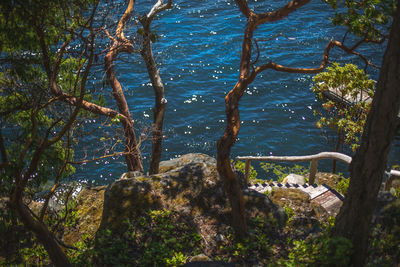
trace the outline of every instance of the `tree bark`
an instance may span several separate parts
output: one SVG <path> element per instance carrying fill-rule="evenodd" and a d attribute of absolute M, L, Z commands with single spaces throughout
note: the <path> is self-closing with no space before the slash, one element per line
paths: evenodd
<path fill-rule="evenodd" d="M 376 205 L 378 192 L 380 188 L 389 150 L 396 131 L 397 118 L 400 107 L 400 8 L 398 8 L 394 18 L 387 48 L 383 59 L 383 63 L 374 97 L 372 102 L 372 106 L 367 118 L 365 129 L 361 140 L 361 144 L 356 153 L 349 168 L 351 176 L 348 192 L 341 209 L 337 217 L 333 235 L 346 237 L 352 241 L 354 248 L 352 262 L 354 266 L 363 266 L 367 255 L 368 243 L 368 239 L 374 210 Z M 400 6 L 400 0 L 397 5 Z"/>
<path fill-rule="evenodd" d="M 236 233 L 240 237 L 247 235 L 247 229 L 244 206 L 243 197 L 238 179 L 232 169 L 230 156 L 231 148 L 237 139 L 240 128 L 239 101 L 248 84 L 239 81 L 233 89 L 228 94 L 225 98 L 225 108 L 227 124 L 224 134 L 219 140 L 217 144 L 217 169 L 220 176 L 223 181 L 225 190 L 228 196 L 230 202 L 232 213 L 232 223 Z"/>
<path fill-rule="evenodd" d="M 35 233 L 37 238 L 44 247 L 48 253 L 51 260 L 54 265 L 62 267 L 72 266 L 69 260 L 64 252 L 58 244 L 52 234 L 48 229 L 46 225 L 41 222 L 33 217 L 29 208 L 25 206 L 20 197 L 14 194 L 11 200 L 11 204 L 19 216 L 25 227 Z"/>
<path fill-rule="evenodd" d="M 126 139 L 125 152 L 128 152 L 125 154 L 128 171 L 138 171 L 143 172 L 143 168 L 141 155 L 135 133 L 134 128 L 134 122 L 131 117 L 128 105 L 120 83 L 115 75 L 114 66 L 114 61 L 120 52 L 133 53 L 133 46 L 125 37 L 123 31 L 127 22 L 131 16 L 134 9 L 135 0 L 130 0 L 127 8 L 119 22 L 116 31 L 116 38 L 109 36 L 113 43 L 109 51 L 105 56 L 105 71 L 112 88 L 112 94 L 117 103 L 120 113 L 124 116 L 121 121 L 124 128 L 124 134 Z"/>
<path fill-rule="evenodd" d="M 250 71 L 251 50 L 253 34 L 256 27 L 256 21 L 254 16 L 249 15 L 242 46 L 242 50 L 240 66 L 240 77 L 234 88 L 225 96 L 225 110 L 227 123 L 225 131 L 223 135 L 219 140 L 217 144 L 217 170 L 224 183 L 224 187 L 229 199 L 232 211 L 232 221 L 235 232 L 239 237 L 244 237 L 247 233 L 247 229 L 244 206 L 243 197 L 238 179 L 232 169 L 230 156 L 231 148 L 235 143 L 239 133 L 240 127 L 239 102 L 249 83 L 248 78 Z"/>
<path fill-rule="evenodd" d="M 140 150 L 139 150 L 137 141 L 134 129 L 134 122 L 131 118 L 128 105 L 122 89 L 121 85 L 116 77 L 113 65 L 114 60 L 117 55 L 118 48 L 121 44 L 117 41 L 106 55 L 105 58 L 105 67 L 106 73 L 111 85 L 112 89 L 112 94 L 116 101 L 119 109 L 120 113 L 126 117 L 121 120 L 124 129 L 124 133 L 126 140 L 125 148 L 126 156 L 125 154 L 128 171 L 138 171 L 143 172 L 143 168 Z"/>
<path fill-rule="evenodd" d="M 165 97 L 164 86 L 152 52 L 151 40 L 150 36 L 151 32 L 150 26 L 153 18 L 160 12 L 167 9 L 172 8 L 172 1 L 170 0 L 165 4 L 163 0 L 158 0 L 149 13 L 141 17 L 140 21 L 143 27 L 143 38 L 141 54 L 145 62 L 149 77 L 152 84 L 155 96 L 155 106 L 153 112 L 152 139 L 152 150 L 149 171 L 150 174 L 157 174 L 159 169 L 159 164 L 161 159 L 162 149 L 162 136 L 164 116 L 167 102 Z"/>
<path fill-rule="evenodd" d="M 147 70 L 154 90 L 155 96 L 155 106 L 153 112 L 152 139 L 152 149 L 149 172 L 151 174 L 157 174 L 159 169 L 159 164 L 161 159 L 162 149 L 162 136 L 164 116 L 165 111 L 167 102 L 164 91 L 164 87 L 152 53 L 151 42 L 149 36 L 145 34 L 143 41 L 143 47 L 141 53 L 144 60 L 146 64 Z"/>
<path fill-rule="evenodd" d="M 0 130 L 0 151 L 1 161 L 4 165 L 5 164 L 9 161 L 8 160 L 6 149 L 4 143 L 4 141 L 1 129 Z"/>
<path fill-rule="evenodd" d="M 291 1 L 280 9 L 272 12 L 256 14 L 249 8 L 246 0 L 235 0 L 242 14 L 247 17 L 247 22 L 243 40 L 238 81 L 234 87 L 225 97 L 225 110 L 227 123 L 225 131 L 223 135 L 219 140 L 217 144 L 217 169 L 220 176 L 223 181 L 225 190 L 228 196 L 230 202 L 232 213 L 232 223 L 236 233 L 240 237 L 244 237 L 247 233 L 247 229 L 244 206 L 243 198 L 238 179 L 232 169 L 230 156 L 231 148 L 235 143 L 239 133 L 240 127 L 239 102 L 249 84 L 253 82 L 257 74 L 269 68 L 285 71 L 288 68 L 272 63 L 272 62 L 252 70 L 251 58 L 252 50 L 253 33 L 259 25 L 269 22 L 277 21 L 286 17 L 298 8 L 308 3 L 310 0 L 299 0 Z M 299 69 L 290 68 L 291 71 Z M 310 71 L 307 68 L 302 70 Z"/>

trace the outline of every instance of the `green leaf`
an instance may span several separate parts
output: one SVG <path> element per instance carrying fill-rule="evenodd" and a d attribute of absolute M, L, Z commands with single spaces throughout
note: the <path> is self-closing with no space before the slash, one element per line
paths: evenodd
<path fill-rule="evenodd" d="M 155 43 L 156 42 L 158 38 L 157 34 L 153 33 L 150 33 L 149 37 L 152 42 Z"/>
<path fill-rule="evenodd" d="M 138 34 L 140 35 L 144 35 L 144 29 L 143 28 L 139 28 L 137 31 Z"/>

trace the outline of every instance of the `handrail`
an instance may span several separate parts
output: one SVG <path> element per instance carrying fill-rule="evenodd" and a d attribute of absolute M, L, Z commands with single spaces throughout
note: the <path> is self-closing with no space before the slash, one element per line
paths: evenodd
<path fill-rule="evenodd" d="M 319 152 L 321 153 L 311 155 L 299 156 L 240 156 L 236 157 L 236 160 L 245 160 L 245 175 L 246 183 L 249 183 L 250 169 L 251 161 L 268 161 L 277 162 L 281 161 L 294 162 L 298 162 L 311 161 L 310 168 L 309 180 L 309 184 L 314 184 L 317 171 L 318 167 L 318 161 L 323 159 L 327 159 L 338 160 L 348 164 L 351 164 L 352 158 L 346 154 L 335 152 Z M 389 191 L 392 184 L 393 180 L 400 179 L 400 171 L 392 169 L 389 173 L 389 177 L 386 181 L 384 190 Z"/>
<path fill-rule="evenodd" d="M 324 159 L 329 159 L 338 160 L 348 164 L 350 164 L 353 159 L 349 156 L 341 153 L 335 152 L 323 152 L 316 154 L 312 155 L 298 156 L 258 156 L 260 157 L 252 156 L 239 156 L 235 158 L 238 160 L 245 160 L 245 178 L 247 183 L 248 183 L 250 172 L 250 167 L 251 161 L 271 161 L 276 162 L 278 161 L 297 162 L 311 161 L 310 170 L 309 180 L 309 184 L 314 184 L 318 166 L 318 161 Z"/>

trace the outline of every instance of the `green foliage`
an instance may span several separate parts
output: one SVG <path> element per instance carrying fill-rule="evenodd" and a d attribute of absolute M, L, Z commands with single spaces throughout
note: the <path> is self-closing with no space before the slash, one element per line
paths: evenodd
<path fill-rule="evenodd" d="M 114 118 L 111 119 L 111 124 L 119 124 L 122 118 L 121 115 L 117 114 Z"/>
<path fill-rule="evenodd" d="M 400 187 L 398 186 L 396 187 L 394 187 L 390 188 L 390 193 L 392 193 L 395 197 L 399 199 L 400 197 Z M 393 165 L 391 169 L 394 170 L 400 170 L 400 165 Z"/>
<path fill-rule="evenodd" d="M 232 228 L 230 228 L 226 234 L 227 240 L 220 247 L 221 250 L 226 252 L 228 257 L 232 257 L 236 262 L 240 262 L 251 258 L 260 260 L 265 259 L 267 262 L 268 257 L 271 253 L 271 232 L 276 229 L 276 222 L 262 217 L 256 217 L 251 220 L 249 227 L 249 233 L 247 238 L 241 239 L 237 238 Z"/>
<path fill-rule="evenodd" d="M 22 257 L 23 261 L 23 262 L 28 263 L 32 265 L 41 266 L 49 263 L 49 258 L 47 253 L 43 246 L 37 242 L 35 242 L 33 246 L 34 247 L 28 247 L 22 248 L 19 252 Z"/>
<path fill-rule="evenodd" d="M 277 180 L 278 182 L 282 182 L 285 177 L 289 174 L 292 173 L 300 175 L 307 177 L 309 172 L 308 168 L 301 165 L 296 164 L 292 166 L 285 166 L 280 164 L 265 162 L 260 163 L 261 168 L 265 171 L 267 175 L 267 179 L 263 177 L 259 177 L 257 172 L 251 164 L 250 169 L 250 174 L 249 181 L 256 183 L 262 183 L 266 180 Z M 241 161 L 234 161 L 234 169 L 239 171 L 245 174 L 245 162 Z"/>
<path fill-rule="evenodd" d="M 14 178 L 27 169 L 32 162 L 33 154 L 48 140 L 54 138 L 65 125 L 71 108 L 56 99 L 49 90 L 49 79 L 45 70 L 54 68 L 60 45 L 63 41 L 80 42 L 79 36 L 70 34 L 82 27 L 88 28 L 87 17 L 90 6 L 95 2 L 91 0 L 57 1 L 17 1 L 5 0 L 0 3 L 0 43 L 3 63 L 0 69 L 0 124 L 8 161 L 6 168 L 0 174 L 1 193 L 7 194 L 12 190 Z M 67 137 L 63 137 L 44 151 L 34 169 L 33 179 L 29 179 L 26 192 L 32 195 L 37 193 L 39 187 L 62 173 L 61 177 L 72 174 L 75 170 L 72 165 L 64 162 L 72 161 L 74 153 Z M 82 69 L 88 68 L 86 58 L 78 55 L 79 60 L 65 53 L 56 81 L 59 88 L 72 95 L 78 95 L 81 84 L 80 74 Z M 67 48 L 67 52 L 80 52 L 73 48 Z M 44 54 L 48 55 L 48 61 L 44 61 Z M 85 99 L 91 99 L 91 95 L 85 95 Z M 99 102 L 104 101 L 100 96 Z"/>
<path fill-rule="evenodd" d="M 179 219 L 176 212 L 165 210 L 151 210 L 144 215 L 137 218 L 133 221 L 125 221 L 126 229 L 122 235 L 114 235 L 110 230 L 105 230 L 98 238 L 95 252 L 97 256 L 100 256 L 102 264 L 109 265 L 126 265 L 128 264 L 136 266 L 173 266 L 182 265 L 186 260 L 189 254 L 195 254 L 199 253 L 201 237 L 185 222 Z"/>
<path fill-rule="evenodd" d="M 349 186 L 350 180 L 350 178 L 345 178 L 341 177 L 338 183 L 336 184 L 335 189 L 336 190 L 343 195 L 345 195 L 347 192 Z"/>
<path fill-rule="evenodd" d="M 400 188 L 396 188 L 392 187 L 390 190 L 391 194 L 395 197 L 399 199 L 400 197 Z"/>
<path fill-rule="evenodd" d="M 289 260 L 290 264 L 287 266 L 349 266 L 350 262 L 350 258 L 352 250 L 352 245 L 350 241 L 342 237 L 335 237 L 323 236 L 317 239 L 307 240 L 297 240 L 293 241 L 294 248 L 290 254 L 289 252 Z"/>
<path fill-rule="evenodd" d="M 289 252 L 287 259 L 280 258 L 279 266 L 350 266 L 350 257 L 352 253 L 352 245 L 350 240 L 342 237 L 333 237 L 329 234 L 334 224 L 335 219 L 331 217 L 328 224 L 318 236 L 312 237 L 311 236 L 304 240 L 288 240 Z"/>
<path fill-rule="evenodd" d="M 184 264 L 186 260 L 187 257 L 182 253 L 180 252 L 176 252 L 178 253 L 174 253 L 172 258 L 170 259 L 166 259 L 166 262 L 165 262 L 167 266 L 179 266 Z"/>
<path fill-rule="evenodd" d="M 3 95 L 0 95 L 0 112 L 7 115 L 1 118 L 3 125 L 13 129 L 13 134 L 8 134 L 4 135 L 6 142 L 6 152 L 10 163 L 0 175 L 1 192 L 5 193 L 9 191 L 11 186 L 13 186 L 13 180 L 16 171 L 20 170 L 24 166 L 28 166 L 35 150 L 43 141 L 43 137 L 50 131 L 55 131 L 58 127 L 62 127 L 63 121 L 56 122 L 56 119 L 50 115 L 47 108 L 41 108 L 41 96 L 40 91 L 36 97 L 31 90 L 18 91 L 8 90 L 8 88 L 1 88 Z M 73 149 L 67 147 L 64 141 L 60 140 L 46 150 L 43 154 L 38 163 L 35 178 L 29 181 L 29 186 L 33 189 L 37 188 L 42 184 L 46 183 L 48 179 L 56 177 L 59 170 L 63 165 L 66 160 L 71 160 L 74 155 Z M 69 175 L 76 170 L 71 164 L 66 164 L 64 172 L 64 176 Z M 29 142 L 27 140 L 32 140 L 31 145 L 27 148 L 25 158 L 20 158 L 20 153 Z M 37 130 L 35 135 L 33 132 L 34 125 L 36 125 Z M 10 82 L 3 79 L 3 84 Z"/>
<path fill-rule="evenodd" d="M 148 34 L 148 36 L 152 43 L 154 43 L 158 41 L 160 37 L 157 33 L 156 31 L 150 31 Z M 145 35 L 145 32 L 143 28 L 138 28 L 137 33 L 138 34 L 142 36 Z"/>
<path fill-rule="evenodd" d="M 243 173 L 243 176 L 245 173 L 245 162 L 241 161 L 235 161 L 235 163 L 232 159 L 232 163 L 234 163 L 234 169 L 239 171 Z M 249 181 L 254 182 L 257 180 L 257 172 L 254 168 L 254 167 L 250 165 L 250 172 Z"/>
<path fill-rule="evenodd" d="M 53 44 L 59 42 L 64 30 L 71 32 L 78 27 L 82 25 L 86 25 L 85 13 L 88 9 L 95 1 L 91 0 L 55 1 L 37 0 L 39 1 L 21 1 L 3 0 L 0 5 L 0 37 L 1 41 L 0 46 L 1 51 L 8 53 L 12 53 L 24 51 L 28 51 L 33 52 L 39 50 L 40 45 L 36 30 L 36 27 L 43 27 L 45 34 L 44 39 L 47 44 Z"/>
<path fill-rule="evenodd" d="M 306 177 L 309 172 L 308 168 L 305 167 L 300 165 L 295 164 L 294 166 L 290 167 L 291 166 L 286 166 L 273 163 L 260 163 L 262 169 L 266 171 L 267 175 L 267 177 L 272 177 L 276 178 L 278 182 L 282 182 L 285 177 L 289 174 L 292 173 L 305 176 Z"/>
<path fill-rule="evenodd" d="M 33 233 L 25 228 L 13 209 L 4 209 L 2 200 L 0 197 L 0 246 L 1 256 L 7 255 L 5 259 L 0 261 L 0 266 L 46 266 L 50 264 L 50 258 L 42 245 Z M 44 216 L 44 222 L 54 234 L 59 237 L 63 235 L 66 229 L 71 229 L 77 226 L 79 220 L 79 216 L 76 207 L 77 203 L 71 193 L 76 189 L 76 185 L 61 185 L 55 192 L 53 196 L 54 202 L 60 205 L 61 210 L 50 206 Z M 88 247 L 84 251 L 68 250 L 68 253 L 77 257 L 87 258 L 91 251 L 86 251 Z M 38 215 L 41 208 L 39 202 L 29 204 L 33 212 Z M 80 248 L 79 243 L 76 247 Z M 87 254 L 84 256 L 81 254 Z"/>
<path fill-rule="evenodd" d="M 400 200 L 398 199 L 385 207 L 379 220 L 377 224 L 373 227 L 370 239 L 370 243 L 367 262 L 369 262 L 371 266 L 394 266 L 400 262 Z"/>
<path fill-rule="evenodd" d="M 342 237 L 332 237 L 331 232 L 335 223 L 335 217 L 329 217 L 327 223 L 321 225 L 323 230 L 317 235 L 310 236 L 305 239 L 297 240 L 299 239 L 288 239 L 287 242 L 288 256 L 286 259 L 282 258 L 279 261 L 279 266 L 350 266 L 350 260 L 353 250 L 353 246 L 350 240 Z"/>
<path fill-rule="evenodd" d="M 46 223 L 50 228 L 55 229 L 56 226 L 59 226 L 57 230 L 61 233 L 67 228 L 71 229 L 77 226 L 79 219 L 77 211 L 75 208 L 77 204 L 76 200 L 73 199 L 68 201 L 68 203 L 63 203 L 62 200 L 57 200 L 57 203 L 62 204 L 64 204 L 64 208 L 63 208 L 59 211 L 55 213 L 50 213 L 45 219 Z"/>
<path fill-rule="evenodd" d="M 396 0 L 365 0 L 361 1 L 357 0 L 325 0 L 330 4 L 332 8 L 339 11 L 331 19 L 334 25 L 341 25 L 346 26 L 349 31 L 357 36 L 365 38 L 372 41 L 379 41 L 383 39 L 384 35 L 388 33 L 390 25 L 391 18 L 394 14 L 396 7 Z M 345 8 L 340 8 L 342 1 L 344 4 Z"/>
<path fill-rule="evenodd" d="M 284 206 L 284 209 L 288 219 L 287 223 L 290 223 L 293 219 L 295 215 L 295 212 L 294 211 L 288 204 Z"/>
<path fill-rule="evenodd" d="M 4 209 L 4 202 L 0 200 L 0 247 L 1 255 L 7 255 L 3 260 L 0 256 L 0 266 L 8 266 L 17 265 L 18 263 L 22 263 L 23 259 L 22 254 L 17 252 L 23 249 L 28 245 L 30 240 L 32 240 L 32 236 L 24 230 L 21 226 L 14 211 L 9 209 Z"/>
<path fill-rule="evenodd" d="M 337 101 L 329 100 L 324 97 L 324 92 L 328 92 L 330 88 L 338 88 L 339 96 L 344 98 L 345 96 L 349 95 L 356 99 L 360 93 L 367 94 L 372 99 L 374 91 L 374 81 L 368 78 L 368 75 L 366 74 L 356 66 L 352 64 L 341 65 L 335 62 L 332 66 L 327 68 L 327 71 L 320 73 L 313 78 L 314 84 L 312 90 L 319 99 L 324 101 L 322 106 L 327 114 L 315 110 L 314 114 L 320 117 L 316 125 L 319 128 L 327 127 L 338 133 L 337 142 L 339 145 L 343 140 L 345 144 L 349 145 L 353 152 L 358 147 L 359 139 L 362 133 L 370 107 L 370 102 L 364 101 L 359 101 L 350 105 L 346 105 Z"/>
<path fill-rule="evenodd" d="M 67 250 L 67 255 L 70 260 L 71 264 L 75 266 L 92 266 L 91 263 L 93 259 L 95 254 L 94 247 L 94 240 L 86 235 L 82 237 L 82 241 L 80 241 L 74 244 L 74 247 L 78 249 L 73 249 Z"/>

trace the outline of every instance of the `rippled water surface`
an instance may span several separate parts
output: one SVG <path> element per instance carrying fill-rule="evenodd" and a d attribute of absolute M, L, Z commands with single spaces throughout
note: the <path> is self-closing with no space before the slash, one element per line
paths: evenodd
<path fill-rule="evenodd" d="M 187 1 L 174 1 L 174 8 L 163 13 L 151 25 L 160 37 L 153 47 L 165 87 L 168 102 L 164 127 L 163 160 L 191 152 L 200 152 L 215 156 L 217 139 L 222 135 L 225 125 L 224 96 L 237 82 L 242 38 L 246 21 L 233 1 L 229 0 Z M 314 126 L 316 119 L 313 114 L 313 109 L 321 106 L 311 91 L 312 75 L 282 73 L 271 71 L 264 71 L 246 91 L 240 103 L 241 120 L 242 124 L 238 141 L 232 150 L 232 157 L 240 155 L 303 155 L 332 150 L 333 144 L 328 142 L 329 133 L 324 132 Z M 260 49 L 259 64 L 273 61 L 280 64 L 295 67 L 314 67 L 319 66 L 325 46 L 333 37 L 341 40 L 345 29 L 332 26 L 327 18 L 332 15 L 328 6 L 320 1 L 312 1 L 283 20 L 259 27 L 255 33 Z M 116 71 L 125 91 L 139 136 L 152 124 L 153 91 L 143 62 L 137 53 L 116 62 Z M 98 183 L 105 183 L 118 178 L 125 170 L 123 157 L 109 158 L 88 163 L 77 170 L 73 178 Z M 284 4 L 284 1 L 254 1 L 248 1 L 255 11 L 269 11 Z M 379 64 L 384 48 L 380 46 L 360 47 L 359 51 L 369 56 L 373 62 Z M 100 133 L 95 133 L 82 143 L 83 153 L 98 149 L 93 143 L 99 144 Z M 363 67 L 362 62 L 335 49 L 330 59 L 341 62 L 350 61 Z M 398 134 L 390 155 L 390 164 L 400 164 L 400 142 Z M 142 145 L 145 167 L 147 170 L 151 146 L 151 141 L 144 141 Z M 136 1 L 136 11 L 142 13 L 147 10 L 154 1 Z M 87 120 L 86 125 L 98 125 L 98 120 Z M 330 162 L 321 163 L 322 168 L 329 170 Z M 372 69 L 367 69 L 376 80 L 378 74 Z M 109 135 L 114 131 L 105 127 L 101 130 Z M 107 99 L 107 105 L 115 106 L 112 99 Z M 104 91 L 109 93 L 110 88 L 104 87 Z M 116 13 L 114 20 L 119 19 Z"/>

